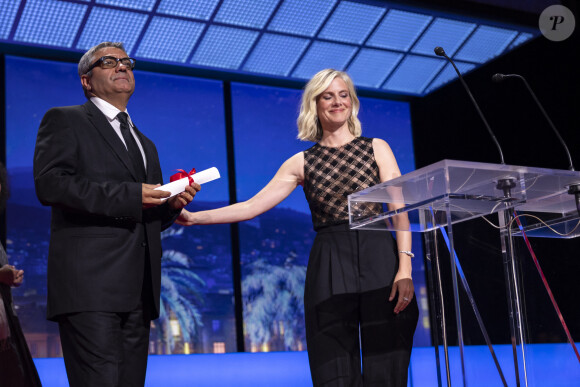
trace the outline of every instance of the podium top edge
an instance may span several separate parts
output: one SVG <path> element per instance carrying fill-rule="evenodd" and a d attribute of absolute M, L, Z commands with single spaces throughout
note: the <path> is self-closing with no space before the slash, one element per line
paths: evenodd
<path fill-rule="evenodd" d="M 436 167 L 455 167 L 483 169 L 487 170 L 508 171 L 529 173 L 531 172 L 535 173 L 550 174 L 556 172 L 559 174 L 564 174 L 570 176 L 580 176 L 580 171 L 571 171 L 567 169 L 560 169 L 536 167 L 516 165 L 491 163 L 467 161 L 448 159 L 444 159 L 416 170 L 410 173 L 421 171 L 426 171 L 432 169 L 436 169 Z"/>
<path fill-rule="evenodd" d="M 446 187 L 439 187 L 446 192 L 458 192 L 449 186 L 450 182 L 459 179 L 460 181 L 459 188 L 464 187 L 467 182 L 478 184 L 478 179 L 470 179 L 475 172 L 482 172 L 478 177 L 484 181 L 497 181 L 501 179 L 519 180 L 525 178 L 554 177 L 559 190 L 567 190 L 567 186 L 580 183 L 580 172 L 576 171 L 500 164 L 445 159 L 397 177 L 348 195 L 349 201 L 368 194 L 378 188 L 391 187 L 401 188 L 418 184 L 425 184 L 425 179 L 431 180 L 434 176 L 443 176 Z M 469 172 L 469 176 L 465 176 L 465 172 Z"/>

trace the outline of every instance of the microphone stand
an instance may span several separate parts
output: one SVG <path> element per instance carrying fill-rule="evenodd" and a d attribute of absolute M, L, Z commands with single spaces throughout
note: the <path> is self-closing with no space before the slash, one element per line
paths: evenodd
<path fill-rule="evenodd" d="M 505 164 L 503 153 L 499 143 L 496 138 L 488 123 L 471 92 L 464 80 L 461 74 L 457 68 L 454 62 L 448 57 L 443 48 L 438 46 L 439 47 L 435 47 L 434 51 L 436 55 L 444 57 L 450 62 L 458 76 L 463 86 L 467 92 L 481 119 L 483 121 L 486 128 L 499 151 L 501 162 L 501 164 Z"/>
<path fill-rule="evenodd" d="M 568 170 L 575 171 L 573 164 L 571 156 L 568 147 L 545 110 L 543 106 L 540 102 L 524 77 L 518 74 L 506 74 L 508 75 L 498 73 L 492 76 L 492 80 L 495 82 L 500 82 L 508 78 L 517 78 L 521 80 L 524 84 L 547 121 L 560 142 L 563 146 L 568 158 L 569 164 Z"/>
<path fill-rule="evenodd" d="M 497 148 L 500 155 L 501 164 L 505 165 L 503 153 L 501 147 L 476 101 L 458 69 L 455 64 L 447 55 L 442 47 L 438 46 L 433 50 L 437 56 L 445 57 L 450 62 L 458 76 L 463 86 L 470 98 L 486 128 Z M 503 190 L 505 198 L 511 198 L 511 189 L 516 186 L 515 180 L 511 178 L 498 180 L 496 187 L 499 190 Z"/>
<path fill-rule="evenodd" d="M 492 80 L 497 83 L 501 82 L 507 78 L 519 78 L 524 84 L 542 113 L 565 150 L 569 163 L 568 169 L 571 171 L 575 171 L 569 149 L 562 137 L 537 97 L 525 78 L 518 74 L 503 74 L 497 73 L 492 76 Z M 576 207 L 579 215 L 580 215 L 580 184 L 573 184 L 568 187 L 568 194 L 574 195 Z"/>

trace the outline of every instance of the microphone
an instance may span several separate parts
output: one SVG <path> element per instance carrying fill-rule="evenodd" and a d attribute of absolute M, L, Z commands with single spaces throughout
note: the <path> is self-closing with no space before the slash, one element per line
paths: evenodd
<path fill-rule="evenodd" d="M 438 56 L 444 57 L 450 62 L 458 76 L 463 86 L 467 92 L 479 115 L 481 119 L 484 123 L 487 130 L 495 144 L 500 154 L 501 164 L 505 164 L 504 159 L 503 153 L 501 147 L 484 116 L 470 90 L 464 80 L 461 74 L 457 68 L 455 64 L 447 55 L 442 47 L 437 46 L 434 49 L 435 54 Z"/>
<path fill-rule="evenodd" d="M 537 105 L 545 118 L 548 122 L 553 131 L 564 148 L 569 162 L 569 167 L 567 168 L 571 171 L 575 171 L 570 153 L 568 147 L 545 110 L 533 91 L 524 77 L 520 75 L 516 74 L 505 74 L 497 73 L 492 76 L 492 81 L 498 83 L 503 81 L 509 78 L 517 78 L 521 80 L 525 85 Z"/>

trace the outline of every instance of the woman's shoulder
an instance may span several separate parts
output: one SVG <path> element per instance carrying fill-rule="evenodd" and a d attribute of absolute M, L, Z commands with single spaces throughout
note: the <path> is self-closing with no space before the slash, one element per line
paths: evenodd
<path fill-rule="evenodd" d="M 380 138 L 371 138 L 369 139 L 372 144 L 373 148 L 378 149 L 376 148 L 390 149 L 390 147 L 388 143 L 384 140 Z"/>
<path fill-rule="evenodd" d="M 302 169 L 304 165 L 305 156 L 304 155 L 304 151 L 297 153 L 285 160 L 283 164 L 282 165 L 283 167 L 288 169 L 297 171 Z"/>

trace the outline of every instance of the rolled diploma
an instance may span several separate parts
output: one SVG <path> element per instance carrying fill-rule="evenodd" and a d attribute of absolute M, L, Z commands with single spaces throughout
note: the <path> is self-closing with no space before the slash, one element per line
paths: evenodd
<path fill-rule="evenodd" d="M 154 189 L 170 192 L 172 197 L 184 191 L 189 184 L 189 178 L 185 177 L 180 179 L 161 186 Z M 215 167 L 213 167 L 202 171 L 197 172 L 191 176 L 195 182 L 199 184 L 203 184 L 220 178 L 219 170 Z"/>

